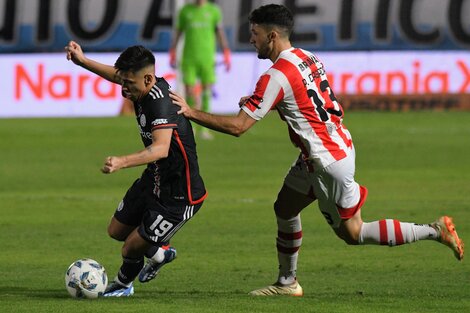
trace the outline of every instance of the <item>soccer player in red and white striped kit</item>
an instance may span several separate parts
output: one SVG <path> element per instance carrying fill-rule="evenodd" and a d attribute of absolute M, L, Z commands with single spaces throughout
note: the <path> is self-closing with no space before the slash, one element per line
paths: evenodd
<path fill-rule="evenodd" d="M 237 116 L 225 116 L 210 114 L 190 108 L 182 97 L 176 94 L 171 95 L 175 103 L 181 106 L 180 114 L 206 127 L 236 136 L 240 136 L 271 110 L 276 109 L 281 117 L 287 123 L 291 141 L 300 149 L 300 155 L 291 167 L 274 204 L 278 227 L 277 244 L 279 267 L 279 276 L 274 284 L 249 293 L 258 296 L 280 295 L 303 296 L 303 290 L 297 281 L 296 275 L 298 254 L 302 241 L 301 211 L 317 199 L 319 209 L 336 234 L 348 244 L 355 245 L 371 244 L 393 246 L 424 240 L 434 240 L 450 247 L 459 261 L 465 256 L 463 242 L 458 236 L 451 218 L 446 216 L 441 217 L 431 224 L 418 224 L 389 219 L 363 223 L 361 209 L 367 197 L 367 189 L 355 182 L 355 151 L 350 133 L 342 122 L 344 113 L 329 84 L 324 66 L 314 54 L 292 46 L 289 39 L 294 24 L 292 13 L 283 5 L 270 4 L 255 9 L 250 15 L 251 34 L 250 43 L 256 48 L 259 59 L 270 59 L 274 64 L 259 78 L 253 95 L 241 98 L 239 104 L 241 108 Z"/>

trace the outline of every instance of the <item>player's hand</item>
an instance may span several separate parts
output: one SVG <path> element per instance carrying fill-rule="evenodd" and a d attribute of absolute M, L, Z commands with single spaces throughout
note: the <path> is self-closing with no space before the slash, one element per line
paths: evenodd
<path fill-rule="evenodd" d="M 185 117 L 190 118 L 191 114 L 191 110 L 192 110 L 183 97 L 175 92 L 170 90 L 170 98 L 172 99 L 173 103 L 179 106 L 180 106 L 180 110 L 176 113 L 180 114 L 183 114 Z"/>
<path fill-rule="evenodd" d="M 250 97 L 251 96 L 243 96 L 245 97 L 241 97 L 239 101 L 239 107 L 242 107 L 247 101 Z"/>
<path fill-rule="evenodd" d="M 85 61 L 86 59 L 84 54 L 80 45 L 74 41 L 70 41 L 66 47 L 65 45 L 65 48 L 67 60 L 71 60 L 74 63 L 78 65 L 82 65 Z"/>
<path fill-rule="evenodd" d="M 122 168 L 122 164 L 121 159 L 120 157 L 112 156 L 106 158 L 105 163 L 101 170 L 103 174 L 109 174 L 117 171 Z"/>

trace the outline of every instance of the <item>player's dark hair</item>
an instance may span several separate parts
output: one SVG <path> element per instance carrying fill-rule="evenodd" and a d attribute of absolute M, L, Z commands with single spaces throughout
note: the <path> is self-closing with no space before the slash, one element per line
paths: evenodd
<path fill-rule="evenodd" d="M 155 58 L 152 52 L 146 48 L 140 45 L 129 47 L 122 52 L 116 61 L 114 65 L 118 72 L 121 71 L 125 71 L 136 72 L 146 67 L 151 65 L 155 65 Z"/>
<path fill-rule="evenodd" d="M 273 4 L 269 4 L 260 7 L 252 11 L 248 18 L 250 23 L 262 25 L 270 27 L 277 27 L 284 32 L 287 37 L 291 35 L 294 25 L 294 21 L 293 16 L 290 10 L 286 7 L 282 5 Z"/>

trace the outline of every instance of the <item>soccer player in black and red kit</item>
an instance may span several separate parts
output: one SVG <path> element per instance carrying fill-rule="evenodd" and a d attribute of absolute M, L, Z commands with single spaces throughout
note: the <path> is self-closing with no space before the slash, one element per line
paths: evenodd
<path fill-rule="evenodd" d="M 200 208 L 207 194 L 199 170 L 195 142 L 191 124 L 184 116 L 176 114 L 180 107 L 173 104 L 169 96 L 169 85 L 164 79 L 155 76 L 155 59 L 151 51 L 141 46 L 130 47 L 121 53 L 114 66 L 102 64 L 86 57 L 78 43 L 71 41 L 65 48 L 68 60 L 112 82 L 122 86 L 122 95 L 133 102 L 137 122 L 145 149 L 128 155 L 107 157 L 101 172 L 108 174 L 124 168 L 147 165 L 141 176 L 131 186 L 118 206 L 108 226 L 108 232 L 111 237 L 124 243 L 122 249 L 123 263 L 116 277 L 106 290 L 103 296 L 128 296 L 134 294 L 133 281 L 138 275 L 141 282 L 147 282 L 154 278 L 162 266 L 176 258 L 176 250 L 169 246 L 170 239 Z M 144 255 L 149 259 L 144 267 Z"/>

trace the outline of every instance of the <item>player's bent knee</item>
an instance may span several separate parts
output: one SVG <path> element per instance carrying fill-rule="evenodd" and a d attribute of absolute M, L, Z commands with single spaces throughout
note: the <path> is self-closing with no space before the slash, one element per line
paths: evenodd
<path fill-rule="evenodd" d="M 127 237 L 128 236 L 121 233 L 123 232 L 118 231 L 111 223 L 108 227 L 107 231 L 109 236 L 115 240 L 120 241 L 125 241 L 125 240 Z"/>
<path fill-rule="evenodd" d="M 301 193 L 291 188 L 284 184 L 278 194 L 278 196 L 274 204 L 274 210 L 277 217 L 283 219 L 290 219 L 297 216 L 303 209 L 312 203 L 315 199 L 314 197 Z"/>
<path fill-rule="evenodd" d="M 146 241 L 145 240 L 138 232 L 136 229 L 135 231 L 130 234 L 129 235 L 126 239 L 124 244 L 122 248 L 122 255 L 123 257 L 132 258 L 139 258 L 143 256 L 146 250 L 147 251 L 148 250 L 151 244 Z"/>
<path fill-rule="evenodd" d="M 110 222 L 108 226 L 107 232 L 110 237 L 118 241 L 125 241 L 129 235 L 136 227 L 131 225 L 127 225 L 120 222 L 114 217 L 113 217 Z"/>
<path fill-rule="evenodd" d="M 349 245 L 358 245 L 359 243 L 360 232 L 361 232 L 363 222 L 359 210 L 354 216 L 348 219 L 342 220 L 339 226 L 335 231 L 339 238 Z"/>
<path fill-rule="evenodd" d="M 343 239 L 343 240 L 346 244 L 351 245 L 358 245 L 359 243 L 358 238 L 347 235 L 341 238 Z"/>
<path fill-rule="evenodd" d="M 109 237 L 110 237 L 115 240 L 119 241 L 123 241 L 126 239 L 124 238 L 118 234 L 117 234 L 113 232 L 108 228 L 108 233 Z"/>
<path fill-rule="evenodd" d="M 286 220 L 296 216 L 298 213 L 291 212 L 290 210 L 286 209 L 286 207 L 279 204 L 281 203 L 277 200 L 274 204 L 274 209 L 276 216 L 282 219 L 284 219 Z"/>

